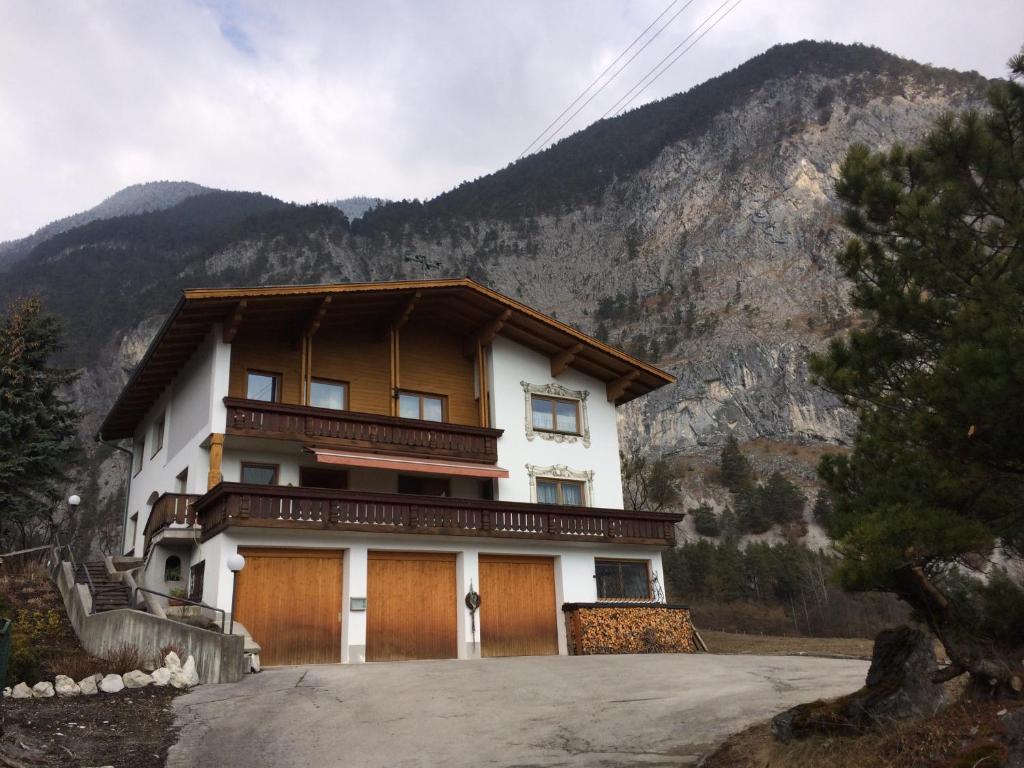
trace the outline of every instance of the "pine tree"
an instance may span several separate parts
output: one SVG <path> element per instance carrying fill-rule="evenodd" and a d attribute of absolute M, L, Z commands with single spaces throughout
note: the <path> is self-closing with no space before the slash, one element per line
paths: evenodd
<path fill-rule="evenodd" d="M 730 434 L 723 447 L 720 456 L 720 471 L 722 484 L 733 493 L 738 493 L 750 487 L 753 483 L 754 479 L 752 470 L 748 461 L 740 450 L 739 445 L 734 435 Z"/>
<path fill-rule="evenodd" d="M 51 510 L 61 494 L 61 485 L 76 455 L 79 415 L 62 393 L 78 377 L 74 372 L 49 366 L 49 361 L 61 348 L 61 325 L 55 317 L 45 312 L 37 299 L 21 299 L 13 302 L 0 320 L 0 510 L 0 551 L 29 546 L 40 536 L 45 539 L 52 531 L 44 530 L 52 525 Z"/>
<path fill-rule="evenodd" d="M 805 497 L 797 486 L 776 470 L 770 477 L 761 492 L 761 500 L 764 507 L 764 514 L 775 523 L 781 525 L 798 522 L 802 519 L 806 501 Z"/>
<path fill-rule="evenodd" d="M 991 594 L 995 582 L 959 579 L 960 564 L 989 556 L 998 542 L 1006 556 L 1019 559 L 1024 545 L 1024 192 L 1024 87 L 1012 80 L 996 84 L 989 93 L 989 111 L 942 117 L 921 144 L 877 153 L 854 145 L 842 165 L 837 191 L 847 208 L 845 221 L 855 236 L 837 259 L 853 286 L 852 304 L 870 320 L 867 326 L 832 344 L 827 354 L 813 362 L 818 379 L 858 412 L 859 428 L 852 454 L 826 456 L 819 470 L 834 499 L 830 527 L 845 558 L 840 574 L 847 589 L 891 591 L 910 604 L 941 641 L 952 663 L 947 676 L 968 672 L 975 684 L 1002 694 L 1019 695 L 1024 685 L 1024 625 L 1007 626 L 990 606 L 1024 601 L 1019 583 L 998 583 L 998 599 Z M 1015 77 L 1024 76 L 1023 55 L 1011 62 Z"/>

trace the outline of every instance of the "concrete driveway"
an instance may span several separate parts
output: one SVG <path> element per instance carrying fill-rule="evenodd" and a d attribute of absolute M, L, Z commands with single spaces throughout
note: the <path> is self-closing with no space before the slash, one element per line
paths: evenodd
<path fill-rule="evenodd" d="M 448 768 L 491 766 L 690 766 L 726 736 L 794 704 L 850 692 L 863 684 L 868 662 L 804 657 L 728 656 L 703 654 L 516 658 L 467 661 L 437 661 L 277 668 L 246 677 L 241 683 L 201 687 L 174 702 L 182 732 L 167 761 L 171 768 L 213 767 L 280 768 L 444 766 Z"/>

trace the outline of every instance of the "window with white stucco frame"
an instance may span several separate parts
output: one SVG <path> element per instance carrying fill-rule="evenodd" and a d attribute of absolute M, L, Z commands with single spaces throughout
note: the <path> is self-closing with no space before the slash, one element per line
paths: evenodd
<path fill-rule="evenodd" d="M 525 406 L 525 428 L 528 441 L 539 438 L 560 443 L 573 443 L 579 441 L 586 447 L 590 446 L 591 441 L 587 408 L 587 399 L 590 391 L 569 389 L 557 383 L 537 384 L 521 381 L 524 392 Z M 570 403 L 576 405 L 576 412 L 573 418 L 572 430 L 561 431 L 557 429 L 558 403 Z M 544 408 L 535 408 L 535 400 L 537 404 L 551 402 L 552 406 L 551 424 L 543 420 L 538 426 L 537 419 L 545 413 Z"/>
<path fill-rule="evenodd" d="M 574 506 L 591 506 L 593 495 L 593 470 L 574 470 L 564 465 L 539 466 L 530 464 L 525 464 L 530 481 L 531 503 L 555 503 L 568 504 Z M 572 503 L 572 500 L 566 501 L 565 495 L 570 486 L 560 487 L 567 482 L 577 483 L 582 490 L 582 497 L 579 504 Z M 554 501 L 546 495 L 543 499 L 538 491 L 538 483 L 542 484 L 542 493 L 548 493 L 551 485 L 555 485 L 558 500 Z"/>

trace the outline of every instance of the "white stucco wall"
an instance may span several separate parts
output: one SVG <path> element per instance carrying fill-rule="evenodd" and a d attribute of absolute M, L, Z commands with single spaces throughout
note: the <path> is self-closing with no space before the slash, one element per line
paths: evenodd
<path fill-rule="evenodd" d="M 489 360 L 489 377 L 491 389 L 492 425 L 505 431 L 498 443 L 498 464 L 510 471 L 510 477 L 498 481 L 498 498 L 503 501 L 531 502 L 531 486 L 526 464 L 541 466 L 563 465 L 576 472 L 593 471 L 593 490 L 588 506 L 623 509 L 623 502 L 615 405 L 608 402 L 605 383 L 570 368 L 556 378 L 551 377 L 550 358 L 502 337 L 494 339 Z M 568 389 L 588 392 L 583 405 L 586 409 L 590 432 L 590 446 L 586 446 L 581 437 L 571 441 L 556 442 L 536 432 L 530 440 L 527 434 L 527 421 L 531 418 L 523 381 L 533 385 L 558 384 Z"/>
<path fill-rule="evenodd" d="M 481 604 L 476 620 L 476 645 L 473 641 L 471 616 L 463 601 L 471 583 L 478 592 L 480 585 L 478 562 L 480 554 L 549 556 L 554 558 L 557 621 L 560 653 L 568 653 L 562 603 L 593 602 L 597 599 L 594 560 L 598 558 L 646 560 L 662 586 L 665 582 L 660 551 L 642 547 L 573 545 L 559 542 L 479 540 L 437 536 L 406 536 L 390 534 L 356 534 L 345 532 L 258 529 L 234 527 L 199 545 L 192 562 L 206 561 L 203 602 L 230 612 L 234 579 L 226 566 L 226 558 L 242 547 L 293 547 L 344 551 L 342 590 L 342 662 L 364 662 L 366 639 L 366 613 L 350 610 L 350 597 L 367 597 L 367 553 L 372 550 L 447 552 L 456 554 L 456 590 L 459 658 L 469 658 L 479 654 L 480 619 L 487 605 Z"/>
<path fill-rule="evenodd" d="M 177 490 L 175 480 L 183 470 L 188 469 L 186 493 L 204 493 L 207 489 L 209 451 L 201 445 L 212 432 L 224 432 L 226 412 L 222 401 L 227 392 L 227 383 L 230 364 L 230 346 L 221 342 L 221 330 L 218 324 L 200 345 L 182 370 L 143 418 L 136 430 L 134 441 L 136 445 L 144 438 L 145 444 L 139 472 L 134 466 L 130 489 L 128 515 L 139 514 L 133 540 L 123 542 L 122 553 L 134 548 L 136 555 L 141 555 L 145 528 L 153 495 Z M 155 435 L 154 426 L 163 413 L 165 420 L 165 432 L 162 450 L 152 456 Z"/>

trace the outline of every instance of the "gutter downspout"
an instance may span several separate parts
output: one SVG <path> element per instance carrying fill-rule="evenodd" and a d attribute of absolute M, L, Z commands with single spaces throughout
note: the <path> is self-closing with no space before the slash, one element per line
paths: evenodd
<path fill-rule="evenodd" d="M 125 489 L 125 494 L 124 507 L 122 519 L 122 543 L 121 550 L 118 554 L 123 555 L 124 536 L 127 529 L 127 525 L 130 503 L 130 494 L 133 472 L 134 453 L 130 450 L 114 443 L 104 440 L 98 431 L 95 436 L 95 441 L 99 443 L 115 450 L 120 451 L 128 455 L 127 481 Z"/>

